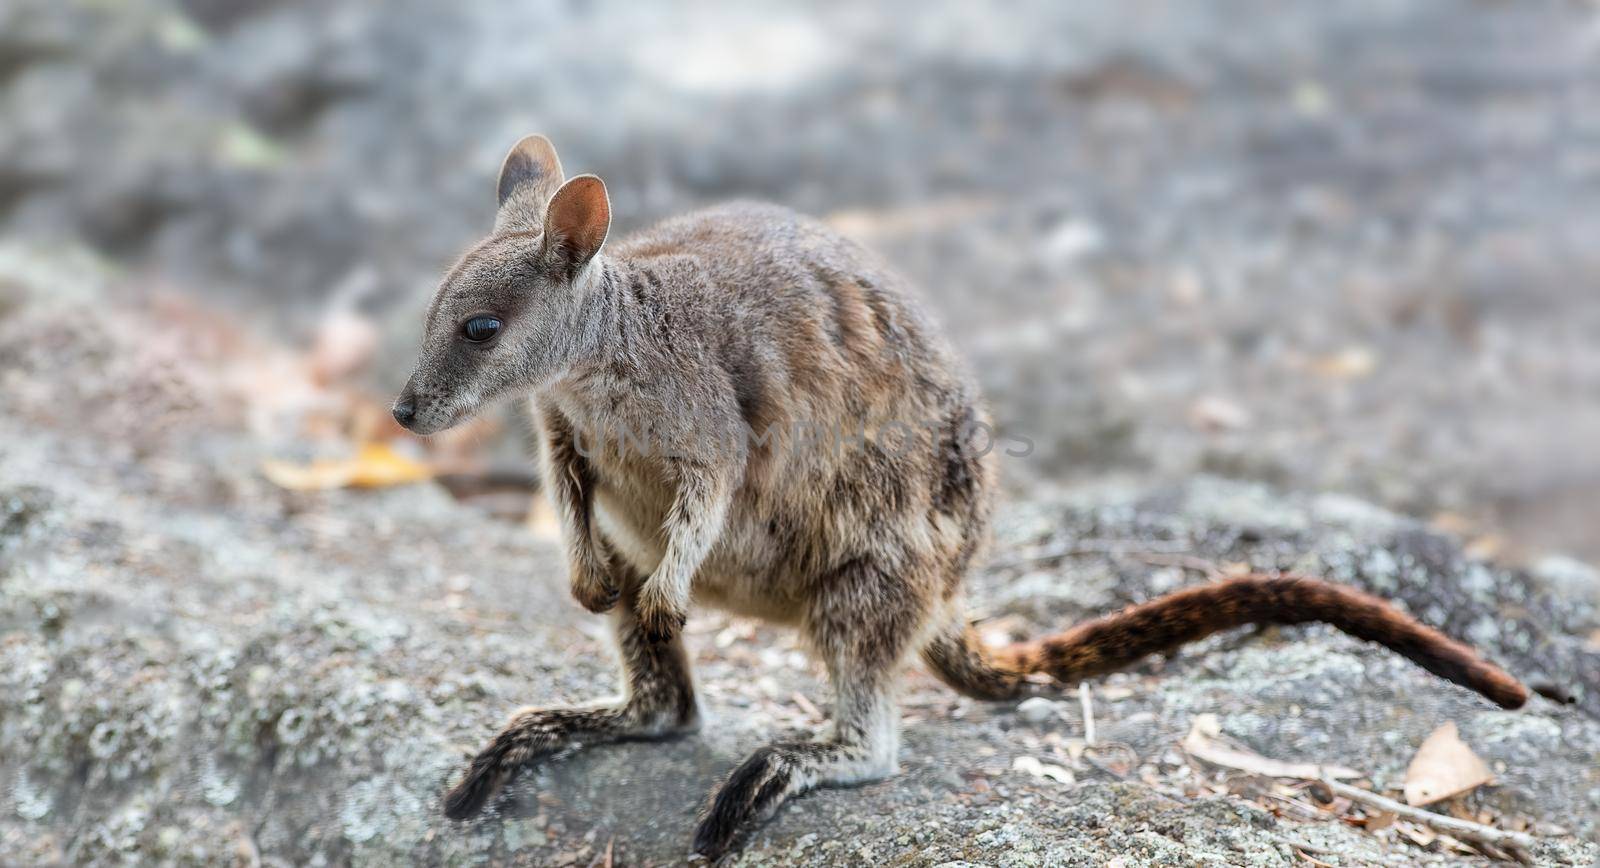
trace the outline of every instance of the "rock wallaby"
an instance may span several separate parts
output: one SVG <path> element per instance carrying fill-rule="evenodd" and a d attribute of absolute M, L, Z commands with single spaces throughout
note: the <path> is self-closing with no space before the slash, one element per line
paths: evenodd
<path fill-rule="evenodd" d="M 995 648 L 983 645 L 963 614 L 963 578 L 984 546 L 997 479 L 973 382 L 903 281 L 862 248 L 822 225 L 775 206 L 736 203 L 680 217 L 607 246 L 611 211 L 604 183 L 590 174 L 566 179 L 550 141 L 531 135 L 512 148 L 499 174 L 496 224 L 447 272 L 428 311 L 419 364 L 392 409 L 398 421 L 420 435 L 444 430 L 502 395 L 528 398 L 539 426 L 544 481 L 561 517 L 574 597 L 588 610 L 610 613 L 623 668 L 621 698 L 576 708 L 523 708 L 479 753 L 443 804 L 451 819 L 475 816 L 520 766 L 573 745 L 694 731 L 701 716 L 680 630 L 693 603 L 796 627 L 829 674 L 835 692 L 830 724 L 813 738 L 770 744 L 741 763 L 709 800 L 693 839 L 694 850 L 713 859 L 786 800 L 813 788 L 882 779 L 898 768 L 897 676 L 914 656 L 956 691 L 986 700 L 1006 699 L 1060 685 L 1125 667 L 1145 657 L 1238 625 L 1322 622 L 1389 648 L 1509 709 L 1526 701 L 1524 686 L 1470 650 L 1364 592 L 1309 578 L 1253 575 L 1189 588 L 1035 641 Z"/>

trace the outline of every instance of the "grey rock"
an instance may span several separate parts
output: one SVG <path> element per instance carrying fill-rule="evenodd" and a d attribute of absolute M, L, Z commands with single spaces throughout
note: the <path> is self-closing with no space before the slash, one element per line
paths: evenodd
<path fill-rule="evenodd" d="M 1038 725 L 1058 718 L 1058 708 L 1055 702 L 1049 699 L 1041 697 L 1032 697 L 1019 703 L 1016 709 L 1017 716 L 1025 722 Z"/>

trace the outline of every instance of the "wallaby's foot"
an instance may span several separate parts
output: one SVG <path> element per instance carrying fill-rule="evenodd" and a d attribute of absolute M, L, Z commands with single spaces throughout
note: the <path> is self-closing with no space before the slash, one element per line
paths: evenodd
<path fill-rule="evenodd" d="M 583 739 L 607 739 L 620 737 L 629 727 L 626 707 L 598 707 L 561 709 L 526 709 L 515 714 L 508 726 L 474 758 L 462 780 L 445 797 L 444 808 L 448 818 L 460 820 L 475 816 L 523 764 L 546 755 Z"/>
<path fill-rule="evenodd" d="M 698 718 L 676 719 L 669 709 L 642 709 L 624 705 L 580 708 L 527 709 L 517 712 L 508 726 L 474 758 L 462 779 L 444 798 L 445 815 L 455 821 L 476 816 L 522 766 L 568 747 L 634 738 L 655 738 L 694 731 Z"/>
<path fill-rule="evenodd" d="M 473 759 L 461 781 L 445 796 L 444 811 L 450 819 L 461 820 L 476 816 L 521 766 L 566 748 L 629 739 L 651 739 L 692 732 L 698 728 L 700 719 L 687 658 L 681 641 L 647 642 L 632 604 L 617 608 L 612 618 L 625 676 L 625 699 L 620 703 L 568 708 L 524 709 L 515 713 L 507 726 Z"/>
<path fill-rule="evenodd" d="M 897 769 L 891 752 L 885 756 L 885 744 L 865 740 L 853 743 L 829 742 L 794 742 L 773 744 L 757 751 L 744 761 L 716 792 L 697 827 L 693 842 L 693 851 L 713 861 L 725 854 L 742 834 L 773 814 L 787 800 L 819 786 L 841 786 L 877 780 L 893 774 Z"/>
<path fill-rule="evenodd" d="M 844 607 L 832 598 L 836 594 L 860 594 L 891 602 L 907 585 L 869 560 L 855 560 L 842 567 L 816 596 L 806 626 L 811 646 L 821 654 L 834 688 L 834 709 L 827 732 L 815 741 L 782 742 L 757 750 L 733 772 L 711 800 L 697 828 L 693 843 L 694 851 L 714 860 L 728 851 L 743 833 L 774 813 L 786 800 L 820 786 L 847 786 L 885 778 L 897 771 L 899 715 L 890 685 L 915 624 L 904 619 L 899 605 Z"/>

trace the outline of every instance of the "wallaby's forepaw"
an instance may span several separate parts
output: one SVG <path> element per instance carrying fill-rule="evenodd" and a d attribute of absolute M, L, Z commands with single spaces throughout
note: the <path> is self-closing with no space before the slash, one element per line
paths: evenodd
<path fill-rule="evenodd" d="M 739 766 L 717 792 L 699 822 L 693 839 L 693 851 L 709 860 L 715 861 L 728 852 L 741 833 L 746 831 L 758 820 L 772 813 L 790 794 L 793 770 L 783 752 L 773 747 L 760 749 Z"/>
<path fill-rule="evenodd" d="M 679 633 L 683 633 L 683 625 L 688 622 L 688 615 L 681 610 L 657 609 L 652 612 L 638 612 L 638 625 L 645 636 L 645 641 L 661 644 L 661 642 L 670 642 Z"/>
<path fill-rule="evenodd" d="M 672 640 L 681 632 L 686 623 L 687 614 L 683 606 L 662 599 L 657 595 L 646 593 L 640 597 L 637 615 L 644 638 L 651 643 L 662 643 Z"/>
<path fill-rule="evenodd" d="M 620 589 L 597 577 L 581 577 L 575 573 L 571 586 L 572 595 L 586 610 L 598 614 L 604 613 L 613 609 L 620 597 Z"/>
<path fill-rule="evenodd" d="M 581 546 L 569 563 L 571 594 L 586 610 L 598 614 L 611 610 L 620 598 L 620 589 L 612 579 L 612 574 L 606 559 L 597 552 Z"/>

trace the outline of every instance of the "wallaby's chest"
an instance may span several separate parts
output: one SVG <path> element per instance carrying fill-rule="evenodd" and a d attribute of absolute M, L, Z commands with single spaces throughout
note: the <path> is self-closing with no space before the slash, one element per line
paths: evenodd
<path fill-rule="evenodd" d="M 702 603 L 726 610 L 780 622 L 793 620 L 797 615 L 798 584 L 791 568 L 797 565 L 784 548 L 795 543 L 793 523 L 769 520 L 751 500 L 751 491 L 743 490 L 736 498 L 714 547 L 697 572 L 693 584 L 694 597 Z M 664 460 L 615 441 L 582 444 L 590 482 L 589 493 L 593 526 L 610 548 L 640 575 L 651 575 L 663 558 L 667 544 L 666 531 L 677 493 Z"/>

